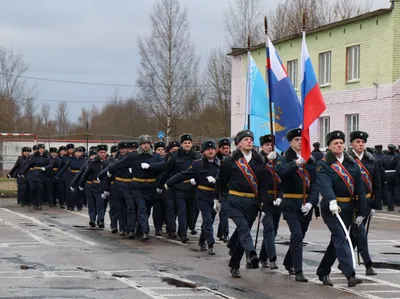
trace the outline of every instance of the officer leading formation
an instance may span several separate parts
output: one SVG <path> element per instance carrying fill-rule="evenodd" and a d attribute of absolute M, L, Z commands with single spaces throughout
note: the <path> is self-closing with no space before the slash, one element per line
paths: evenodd
<path fill-rule="evenodd" d="M 363 260 L 366 268 L 366 275 L 376 275 L 368 248 L 368 232 L 371 219 L 384 203 L 389 211 L 394 211 L 394 205 L 400 205 L 400 155 L 396 147 L 390 143 L 386 152 L 380 144 L 371 149 L 366 147 L 369 135 L 365 132 L 357 131 L 350 133 L 350 149 L 344 150 L 346 135 L 340 131 L 330 132 L 326 137 L 327 153 L 321 152 L 319 143 L 314 143 L 311 158 L 306 162 L 301 156 L 302 139 L 301 128 L 289 130 L 286 137 L 291 146 L 281 155 L 274 151 L 274 135 L 265 135 L 260 138 L 261 149 L 259 153 L 253 147 L 254 135 L 249 129 L 239 132 L 234 139 L 236 148 L 232 153 L 230 139 L 206 140 L 198 147 L 194 146 L 192 134 L 183 134 L 178 141 L 172 141 L 167 145 L 161 141 L 154 143 L 149 135 L 141 135 L 137 141 L 122 141 L 109 149 L 103 144 L 87 149 L 69 144 L 58 148 L 51 147 L 48 152 L 42 144 L 22 148 L 21 153 L 7 177 L 17 179 L 18 189 L 17 203 L 22 207 L 28 206 L 35 210 L 41 210 L 43 205 L 75 211 L 87 206 L 90 226 L 104 228 L 106 211 L 109 204 L 110 229 L 112 233 L 147 242 L 151 232 L 149 220 L 151 215 L 156 238 L 163 234 L 162 228 L 165 223 L 167 237 L 185 243 L 189 241 L 188 234 L 197 235 L 196 222 L 201 213 L 202 223 L 198 243 L 200 250 L 215 256 L 215 236 L 228 245 L 230 258 L 229 265 L 232 277 L 241 278 L 240 267 L 243 256 L 248 269 L 267 268 L 278 269 L 275 240 L 282 215 L 290 230 L 290 244 L 282 263 L 287 272 L 298 282 L 309 281 L 303 272 L 303 243 L 313 215 L 321 216 L 332 237 L 316 272 L 323 285 L 334 286 L 329 276 L 334 262 L 338 258 L 339 268 L 347 279 L 349 288 L 361 283 L 355 272 L 355 247 Z M 262 234 L 261 248 L 258 254 L 251 230 L 262 214 Z M 228 218 L 237 227 L 230 237 Z M 219 220 L 218 230 L 214 231 L 214 224 L 217 213 Z"/>

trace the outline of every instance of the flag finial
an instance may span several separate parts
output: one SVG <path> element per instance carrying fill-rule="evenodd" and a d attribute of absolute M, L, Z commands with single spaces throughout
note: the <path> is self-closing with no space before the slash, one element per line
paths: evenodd
<path fill-rule="evenodd" d="M 250 35 L 248 35 L 247 43 L 248 51 L 250 51 L 251 45 L 250 39 Z"/>
<path fill-rule="evenodd" d="M 264 19 L 265 36 L 266 35 L 268 35 L 268 24 L 267 17 L 265 14 Z"/>
<path fill-rule="evenodd" d="M 303 12 L 302 25 L 302 29 L 304 33 L 306 30 L 306 9 L 304 9 Z"/>

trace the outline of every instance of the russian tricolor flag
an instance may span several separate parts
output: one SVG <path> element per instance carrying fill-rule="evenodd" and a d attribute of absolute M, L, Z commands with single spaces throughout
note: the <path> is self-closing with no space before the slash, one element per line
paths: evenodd
<path fill-rule="evenodd" d="M 302 132 L 302 146 L 301 155 L 307 162 L 310 157 L 311 153 L 311 137 L 316 131 L 318 124 L 318 119 L 323 112 L 325 111 L 326 107 L 312 64 L 306 42 L 306 35 L 303 31 L 303 36 L 300 71 L 301 87 L 301 94 L 303 111 Z"/>

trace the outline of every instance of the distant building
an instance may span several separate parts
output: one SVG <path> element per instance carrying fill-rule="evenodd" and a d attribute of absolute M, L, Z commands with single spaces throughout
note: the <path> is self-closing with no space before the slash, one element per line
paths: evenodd
<path fill-rule="evenodd" d="M 307 32 L 307 42 L 314 68 L 327 106 L 326 110 L 320 119 L 319 131 L 313 137 L 314 141 L 318 141 L 325 147 L 325 135 L 332 130 L 342 130 L 348 136 L 351 131 L 360 130 L 368 132 L 370 136 L 369 142 L 370 146 L 378 143 L 386 145 L 390 143 L 400 144 L 400 25 L 400 0 L 392 0 L 390 8 L 377 10 L 349 19 L 326 25 Z M 247 49 L 232 49 L 232 84 L 231 135 L 234 136 L 239 130 L 243 129 L 245 115 L 245 108 L 247 53 Z M 296 89 L 300 89 L 299 74 L 299 66 L 301 49 L 302 35 L 298 34 L 273 41 L 278 52 Z M 265 69 L 265 44 L 252 47 L 251 54 L 262 73 Z"/>

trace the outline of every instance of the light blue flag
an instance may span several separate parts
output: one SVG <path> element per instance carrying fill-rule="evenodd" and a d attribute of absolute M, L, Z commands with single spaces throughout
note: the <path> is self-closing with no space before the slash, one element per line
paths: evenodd
<path fill-rule="evenodd" d="M 248 78 L 250 101 L 250 129 L 254 134 L 254 145 L 260 146 L 259 138 L 263 135 L 270 134 L 270 116 L 269 101 L 267 95 L 267 85 L 258 68 L 251 56 L 250 57 L 250 62 L 249 67 Z"/>

